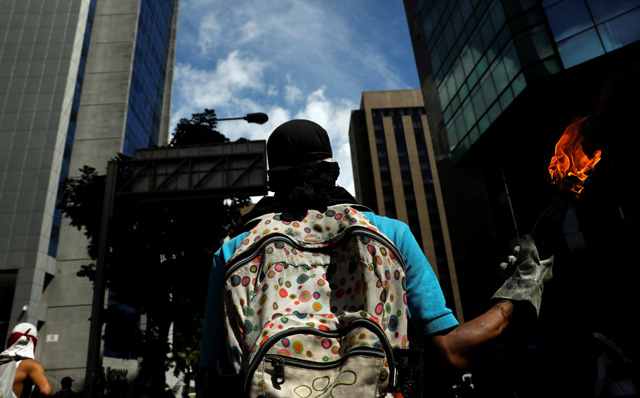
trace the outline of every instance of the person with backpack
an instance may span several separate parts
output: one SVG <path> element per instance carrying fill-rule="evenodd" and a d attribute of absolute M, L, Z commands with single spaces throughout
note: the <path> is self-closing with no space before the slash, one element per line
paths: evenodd
<path fill-rule="evenodd" d="M 241 392 L 250 397 L 369 396 L 417 397 L 422 395 L 420 354 L 423 338 L 455 369 L 468 368 L 472 350 L 494 340 L 505 331 L 518 315 L 537 316 L 544 284 L 551 276 L 552 259 L 541 261 L 531 237 L 523 237 L 518 253 L 503 268 L 511 274 L 493 298 L 494 304 L 486 313 L 460 325 L 447 306 L 437 278 L 406 223 L 377 215 L 361 205 L 344 189 L 336 185 L 340 167 L 333 159 L 328 134 L 320 125 L 307 120 L 292 120 L 276 128 L 267 141 L 269 188 L 275 195 L 262 198 L 242 220 L 242 231 L 223 245 L 214 256 L 202 335 L 201 368 L 218 368 L 219 373 L 233 375 L 227 379 L 216 379 L 215 391 Z"/>
<path fill-rule="evenodd" d="M 39 362 L 35 360 L 35 350 L 37 343 L 37 330 L 35 326 L 29 323 L 21 323 L 15 326 L 8 338 L 7 343 L 7 347 L 0 355 L 0 397 L 50 397 L 53 391 L 51 386 L 45 374 L 45 369 Z"/>

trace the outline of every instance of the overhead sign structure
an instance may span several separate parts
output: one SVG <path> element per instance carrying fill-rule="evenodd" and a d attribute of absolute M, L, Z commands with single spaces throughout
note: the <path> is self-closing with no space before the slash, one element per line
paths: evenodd
<path fill-rule="evenodd" d="M 142 196 L 146 199 L 163 200 L 169 198 L 182 198 L 203 197 L 258 196 L 267 194 L 266 167 L 266 141 L 245 141 L 222 144 L 146 149 L 136 151 L 134 159 L 117 162 L 120 168 L 127 167 L 130 175 L 126 183 L 116 188 L 115 196 L 129 195 Z"/>

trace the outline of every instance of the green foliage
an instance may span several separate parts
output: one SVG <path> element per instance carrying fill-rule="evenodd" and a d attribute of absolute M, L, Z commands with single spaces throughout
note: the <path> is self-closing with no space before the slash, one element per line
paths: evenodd
<path fill-rule="evenodd" d="M 216 130 L 217 124 L 217 117 L 214 110 L 206 109 L 201 113 L 193 114 L 191 119 L 182 118 L 178 123 L 174 132 L 174 135 L 169 146 L 196 145 L 214 143 L 219 143 L 230 142 L 227 138 Z"/>
<path fill-rule="evenodd" d="M 65 193 L 59 206 L 70 220 L 71 225 L 83 231 L 89 239 L 88 253 L 90 257 L 95 259 L 97 256 L 97 237 L 99 233 L 103 200 L 104 196 L 106 177 L 105 175 L 99 175 L 93 167 L 85 166 L 80 169 L 82 176 L 78 179 L 67 179 L 65 182 Z"/>
<path fill-rule="evenodd" d="M 203 317 L 212 257 L 239 218 L 241 208 L 251 202 L 247 196 L 222 200 L 156 201 L 141 203 L 133 201 L 114 202 L 114 216 L 110 223 L 106 279 L 112 300 L 105 313 L 106 328 L 104 344 L 124 358 L 141 358 L 140 377 L 145 380 L 164 380 L 164 373 L 172 364 L 177 371 L 189 373 L 196 367 L 199 356 L 201 321 Z M 71 225 L 83 231 L 89 240 L 88 255 L 95 260 L 98 253 L 100 225 L 106 178 L 91 167 L 84 166 L 80 178 L 67 180 L 64 197 L 60 205 L 65 215 L 71 219 Z M 170 146 L 187 145 L 229 141 L 215 129 L 215 111 L 206 110 L 200 114 L 194 114 L 191 120 L 181 119 Z M 95 262 L 82 266 L 77 275 L 93 280 L 95 273 Z M 130 178 L 132 169 L 120 166 L 116 185 L 121 186 Z M 173 344 L 169 344 L 168 335 L 172 324 L 174 329 Z M 141 314 L 146 316 L 146 328 L 140 328 Z"/>

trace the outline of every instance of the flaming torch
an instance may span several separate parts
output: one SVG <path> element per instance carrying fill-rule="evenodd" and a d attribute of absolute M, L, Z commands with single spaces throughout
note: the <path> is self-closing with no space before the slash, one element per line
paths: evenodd
<path fill-rule="evenodd" d="M 582 125 L 589 116 L 578 119 L 569 125 L 555 147 L 555 154 L 552 158 L 548 168 L 552 183 L 556 185 L 562 190 L 568 190 L 574 193 L 576 199 L 585 187 L 583 185 L 587 178 L 589 173 L 601 159 L 601 150 L 595 150 L 591 156 L 585 154 L 582 144 L 584 140 L 584 136 L 580 131 Z"/>
<path fill-rule="evenodd" d="M 562 225 L 570 202 L 578 198 L 590 173 L 601 159 L 601 150 L 594 150 L 590 156 L 586 154 L 583 147 L 585 136 L 581 131 L 584 123 L 591 116 L 585 116 L 577 119 L 566 128 L 562 136 L 555 146 L 555 154 L 552 158 L 548 169 L 550 176 L 550 182 L 559 188 L 557 195 L 548 207 L 541 213 L 533 227 L 531 234 L 532 236 L 540 223 L 545 225 L 538 233 L 536 238 L 542 241 L 546 240 L 549 233 Z"/>

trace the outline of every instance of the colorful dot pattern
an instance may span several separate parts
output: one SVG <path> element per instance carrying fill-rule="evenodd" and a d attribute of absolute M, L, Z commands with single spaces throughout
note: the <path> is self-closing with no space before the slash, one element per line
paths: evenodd
<path fill-rule="evenodd" d="M 346 328 L 354 319 L 365 318 L 378 324 L 393 347 L 408 348 L 405 273 L 402 263 L 396 258 L 387 241 L 374 239 L 364 235 L 356 235 L 350 240 L 341 239 L 348 231 L 366 229 L 385 237 L 362 213 L 348 206 L 331 206 L 326 212 L 310 211 L 301 222 L 288 222 L 280 220 L 279 214 L 266 215 L 239 246 L 229 263 L 242 253 L 256 249 L 260 240 L 274 234 L 285 235 L 298 243 L 298 248 L 286 241 L 272 241 L 254 259 L 235 270 L 226 280 L 223 289 L 225 308 L 225 322 L 231 357 L 238 372 L 251 361 L 260 347 L 279 332 L 302 326 L 326 331 Z M 333 361 L 345 355 L 351 348 L 364 346 L 382 349 L 380 339 L 373 333 L 365 329 L 358 329 L 341 338 L 325 338 L 309 335 L 292 335 L 275 342 L 270 352 L 289 357 L 319 362 Z"/>

